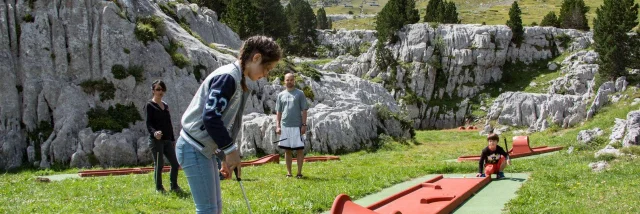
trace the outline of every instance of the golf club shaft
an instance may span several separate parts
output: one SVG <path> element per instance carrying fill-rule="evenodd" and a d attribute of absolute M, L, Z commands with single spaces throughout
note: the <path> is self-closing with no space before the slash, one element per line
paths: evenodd
<path fill-rule="evenodd" d="M 509 155 L 508 145 L 507 142 L 506 137 L 502 138 L 504 139 L 504 142 L 507 155 Z M 510 161 L 510 156 L 509 159 Z"/>
<path fill-rule="evenodd" d="M 285 138 L 277 141 L 272 142 L 273 144 L 278 143 L 282 141 L 286 140 L 289 138 Z"/>
<path fill-rule="evenodd" d="M 241 189 L 242 192 L 246 203 L 250 214 L 252 214 L 252 211 L 247 197 L 240 177 L 238 177 L 238 168 L 235 168 L 234 171 L 234 173 L 238 182 L 239 182 Z"/>

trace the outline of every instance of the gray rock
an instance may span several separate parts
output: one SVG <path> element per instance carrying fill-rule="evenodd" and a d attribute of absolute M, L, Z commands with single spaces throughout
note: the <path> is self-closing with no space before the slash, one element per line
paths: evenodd
<path fill-rule="evenodd" d="M 36 154 L 34 146 L 33 147 L 32 145 L 27 147 L 27 151 L 28 163 L 32 163 L 36 161 Z"/>
<path fill-rule="evenodd" d="M 91 168 L 91 165 L 88 157 L 86 153 L 82 150 L 79 150 L 73 154 L 71 158 L 70 166 L 78 168 Z"/>
<path fill-rule="evenodd" d="M 550 62 L 547 64 L 547 68 L 551 71 L 555 71 L 558 67 L 558 65 L 554 62 Z"/>
<path fill-rule="evenodd" d="M 314 81 L 307 77 L 301 76 L 312 90 L 315 96 L 313 100 L 307 100 L 312 103 L 307 116 L 308 132 L 305 141 L 305 150 L 310 151 L 328 153 L 337 153 L 354 151 L 372 146 L 374 142 L 378 137 L 378 130 L 395 137 L 409 137 L 409 130 L 387 114 L 384 114 L 385 118 L 380 117 L 376 105 L 385 106 L 392 112 L 398 112 L 399 108 L 393 98 L 381 85 L 368 82 L 352 75 L 322 72 L 323 76 L 320 82 Z M 253 155 L 258 151 L 266 153 L 282 153 L 273 142 L 278 138 L 275 133 L 275 115 L 267 115 L 256 112 L 244 114 L 241 135 L 236 141 L 243 155 Z M 258 92 L 263 99 L 256 102 L 264 103 L 268 100 L 275 101 L 278 93 L 284 89 L 281 85 L 266 84 Z"/>
<path fill-rule="evenodd" d="M 620 101 L 622 99 L 626 97 L 626 95 L 615 93 L 617 94 L 615 94 L 611 97 L 611 101 L 612 103 L 616 103 Z"/>
<path fill-rule="evenodd" d="M 615 89 L 614 84 L 611 80 L 607 82 L 603 83 L 598 90 L 597 94 L 592 104 L 587 113 L 587 119 L 589 119 L 593 117 L 597 111 L 607 104 L 609 100 L 608 96 L 613 93 L 615 93 Z"/>
<path fill-rule="evenodd" d="M 567 57 L 562 63 L 562 72 L 566 75 L 550 81 L 549 93 L 560 93 L 570 95 L 580 95 L 586 98 L 590 98 L 594 93 L 593 85 L 595 85 L 595 81 L 594 79 L 599 67 L 595 62 L 599 55 L 594 51 L 579 51 Z"/>
<path fill-rule="evenodd" d="M 239 50 L 242 43 L 242 41 L 236 33 L 230 28 L 219 21 L 216 13 L 208 8 L 201 8 L 194 4 L 177 4 L 177 10 L 176 12 L 179 18 L 184 18 L 192 31 L 198 34 L 207 44 L 214 43 L 223 44 L 233 49 Z"/>
<path fill-rule="evenodd" d="M 571 154 L 574 150 L 574 147 L 572 146 L 570 146 L 567 151 L 567 154 Z"/>
<path fill-rule="evenodd" d="M 550 120 L 554 123 L 563 127 L 569 127 L 577 124 L 585 118 L 585 105 L 582 98 L 578 96 L 569 95 L 545 94 L 538 94 L 515 92 L 507 92 L 502 94 L 495 100 L 488 113 L 487 118 L 491 120 L 497 120 L 499 124 L 514 126 L 519 126 L 534 127 L 534 130 L 542 130 L 548 126 L 546 121 Z"/>
<path fill-rule="evenodd" d="M 632 111 L 627 114 L 626 127 L 626 134 L 623 140 L 623 145 L 625 146 L 636 145 L 640 145 L 640 111 Z"/>
<path fill-rule="evenodd" d="M 359 53 L 361 48 L 369 50 L 374 47 L 373 45 L 377 39 L 376 36 L 376 31 L 368 30 L 347 30 L 341 29 L 335 33 L 331 30 L 318 30 L 318 40 L 320 44 L 326 48 L 328 52 L 324 54 L 328 57 L 335 57 L 348 54 L 356 49 Z"/>
<path fill-rule="evenodd" d="M 509 126 L 503 126 L 501 127 L 496 130 L 494 130 L 494 134 L 495 133 L 499 135 L 509 130 Z"/>
<path fill-rule="evenodd" d="M 604 131 L 599 128 L 593 128 L 595 129 L 587 130 L 582 130 L 578 133 L 577 138 L 578 143 L 587 144 L 597 137 L 602 135 Z"/>
<path fill-rule="evenodd" d="M 600 150 L 594 154 L 595 158 L 597 158 L 601 156 L 606 154 L 610 154 L 616 156 L 616 157 L 622 155 L 622 153 L 617 149 L 616 149 L 610 145 L 607 145 L 606 147 Z"/>
<path fill-rule="evenodd" d="M 599 162 L 594 162 L 589 164 L 589 168 L 591 168 L 593 172 L 601 172 L 609 168 L 609 164 L 605 161 L 597 161 Z"/>
<path fill-rule="evenodd" d="M 86 153 L 89 153 L 93 151 L 93 149 L 95 140 L 99 133 L 93 133 L 91 129 L 92 128 L 87 128 L 80 130 L 78 134 L 78 139 L 81 144 L 80 146 L 82 150 Z"/>
<path fill-rule="evenodd" d="M 610 137 L 609 135 L 609 140 L 612 142 L 622 140 L 624 136 L 626 129 L 626 121 L 622 119 L 616 118 L 615 119 L 615 124 L 613 128 L 612 126 L 612 131 Z"/>
<path fill-rule="evenodd" d="M 621 92 L 625 90 L 628 84 L 627 80 L 626 82 L 626 77 L 623 76 L 616 79 L 615 84 L 615 88 L 616 92 Z"/>
<path fill-rule="evenodd" d="M 631 105 L 638 105 L 636 104 L 640 103 L 640 98 L 634 98 L 633 103 L 632 101 Z"/>
<path fill-rule="evenodd" d="M 407 25 L 397 33 L 399 38 L 398 42 L 387 46 L 396 60 L 404 66 L 399 66 L 395 69 L 388 68 L 384 69 L 378 68 L 375 57 L 376 50 L 372 48 L 355 59 L 351 58 L 338 59 L 326 65 L 323 69 L 332 70 L 338 69 L 359 76 L 363 76 L 367 78 L 381 78 L 386 81 L 389 76 L 395 76 L 396 86 L 390 86 L 401 90 L 393 93 L 396 99 L 400 100 L 404 94 L 404 90 L 409 89 L 427 101 L 454 98 L 472 98 L 484 89 L 485 84 L 499 81 L 502 77 L 501 67 L 508 61 L 521 61 L 527 64 L 551 58 L 552 48 L 560 46 L 559 41 L 549 39 L 565 34 L 572 38 L 572 42 L 567 49 L 563 49 L 559 52 L 574 51 L 586 48 L 591 42 L 592 34 L 574 30 L 557 29 L 550 27 L 537 27 L 525 28 L 525 39 L 524 44 L 518 48 L 510 43 L 512 34 L 509 28 L 504 26 L 462 25 L 439 25 L 434 29 L 427 23 Z M 415 128 L 452 128 L 462 124 L 464 120 L 464 115 L 471 112 L 454 112 L 450 110 L 441 111 L 441 106 L 424 106 L 420 108 L 410 107 Z M 436 84 L 436 70 L 433 65 L 439 65 L 447 76 L 446 84 L 442 83 Z M 587 61 L 592 62 L 596 57 L 586 52 L 581 55 Z M 576 91 L 587 91 L 587 84 L 574 86 Z M 437 46 L 441 55 L 435 55 Z"/>
<path fill-rule="evenodd" d="M 133 133 L 125 129 L 122 133 L 116 133 L 115 135 L 111 135 L 104 133 L 100 134 L 96 139 L 94 144 L 95 146 L 93 151 L 96 157 L 100 163 L 103 167 L 116 167 L 126 165 L 133 165 L 137 164 L 137 157 L 133 141 L 130 139 L 133 138 Z"/>
<path fill-rule="evenodd" d="M 136 153 L 138 160 L 138 164 L 142 165 L 146 165 L 154 163 L 153 162 L 153 155 L 151 149 L 151 144 L 149 144 L 149 138 L 148 136 L 145 136 L 138 138 L 136 145 L 138 146 L 136 149 Z"/>

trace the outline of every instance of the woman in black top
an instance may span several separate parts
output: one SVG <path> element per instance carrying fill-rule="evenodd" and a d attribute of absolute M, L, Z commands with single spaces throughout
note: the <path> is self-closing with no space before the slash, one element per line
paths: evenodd
<path fill-rule="evenodd" d="M 162 99 L 166 90 L 166 86 L 164 82 L 160 80 L 157 80 L 152 83 L 153 97 L 146 105 L 146 123 L 148 131 L 150 135 L 149 141 L 152 151 L 155 164 L 155 177 L 156 191 L 161 192 L 166 192 L 162 184 L 162 171 L 164 164 L 164 160 L 162 154 L 167 157 L 171 165 L 170 175 L 171 191 L 180 192 L 181 190 L 177 182 L 177 178 L 179 166 L 175 153 L 174 142 L 175 140 L 170 116 L 169 107 Z"/>

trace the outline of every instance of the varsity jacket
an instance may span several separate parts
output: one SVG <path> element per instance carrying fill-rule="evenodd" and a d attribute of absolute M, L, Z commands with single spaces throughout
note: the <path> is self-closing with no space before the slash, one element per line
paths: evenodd
<path fill-rule="evenodd" d="M 251 91 L 243 92 L 241 82 L 243 74 L 238 61 L 218 68 L 203 81 L 187 109 L 183 115 L 181 121 L 183 127 L 179 135 L 193 146 L 210 160 L 216 151 L 222 150 L 226 155 L 237 149 L 233 141 L 240 130 L 244 108 L 247 98 Z"/>

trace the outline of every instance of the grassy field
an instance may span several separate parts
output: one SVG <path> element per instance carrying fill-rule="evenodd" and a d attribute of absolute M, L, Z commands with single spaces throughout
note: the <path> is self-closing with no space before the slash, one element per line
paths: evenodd
<path fill-rule="evenodd" d="M 444 173 L 474 173 L 477 169 L 477 163 L 457 163 L 444 161 L 461 155 L 478 154 L 485 144 L 485 139 L 476 132 L 442 131 L 418 131 L 415 143 L 402 144 L 389 141 L 376 151 L 363 151 L 341 156 L 341 161 L 304 164 L 305 179 L 285 178 L 285 169 L 283 165 L 272 164 L 244 169 L 244 185 L 254 212 L 265 213 L 316 213 L 329 209 L 335 197 L 343 192 L 357 199 L 397 183 L 427 174 Z M 636 176 L 640 173 L 640 160 L 626 156 L 611 161 L 611 169 L 602 173 L 592 173 L 587 164 L 596 161 L 592 153 L 603 147 L 615 118 L 625 118 L 628 111 L 637 110 L 639 106 L 628 106 L 632 99 L 640 96 L 628 89 L 628 98 L 616 104 L 604 108 L 602 112 L 579 128 L 561 130 L 554 128 L 544 132 L 530 135 L 532 146 L 549 145 L 576 146 L 573 154 L 567 154 L 565 150 L 555 154 L 534 159 L 521 160 L 515 159 L 507 172 L 531 172 L 530 180 L 519 190 L 517 197 L 509 202 L 506 211 L 513 213 L 639 213 L 640 195 L 636 194 L 636 188 L 640 183 Z M 190 195 L 158 194 L 154 192 L 152 174 L 64 180 L 50 183 L 35 182 L 34 176 L 41 175 L 76 173 L 77 169 L 57 170 L 31 170 L 25 169 L 18 172 L 9 172 L 0 176 L 0 213 L 7 213 L 86 213 L 90 212 L 105 213 L 148 213 L 193 212 L 194 206 Z M 238 184 L 233 181 L 223 181 L 224 213 L 246 213 L 246 207 Z M 576 135 L 577 131 L 600 126 L 606 133 L 593 146 L 577 146 Z M 182 171 L 179 176 L 180 185 L 189 193 L 189 189 Z M 509 132 L 504 136 L 511 139 Z M 167 172 L 164 181 L 168 182 Z"/>
<path fill-rule="evenodd" d="M 513 0 L 450 0 L 456 3 L 459 16 L 463 23 L 479 24 L 484 22 L 489 25 L 504 25 L 508 18 L 508 13 Z M 522 12 L 523 25 L 530 26 L 532 22 L 540 23 L 545 15 L 551 11 L 555 11 L 559 16 L 560 7 L 563 0 L 519 0 L 518 3 Z M 376 25 L 361 25 L 355 26 L 353 21 L 342 20 L 333 23 L 334 28 L 359 29 L 374 29 Z M 591 8 L 587 14 L 589 25 L 593 26 L 593 19 L 595 15 L 596 8 L 600 6 L 603 2 L 602 0 L 584 0 L 586 5 Z M 328 14 L 346 14 L 350 10 L 356 14 L 359 14 L 359 8 L 346 8 L 342 5 L 338 5 L 325 8 Z M 379 12 L 387 1 L 383 0 L 379 0 L 380 7 L 375 7 L 365 6 L 363 11 L 367 14 L 373 14 Z M 421 23 L 429 0 L 416 0 L 416 7 L 420 10 Z M 353 0 L 354 7 L 360 4 L 361 0 Z M 635 0 L 636 3 L 640 3 L 640 0 Z"/>

